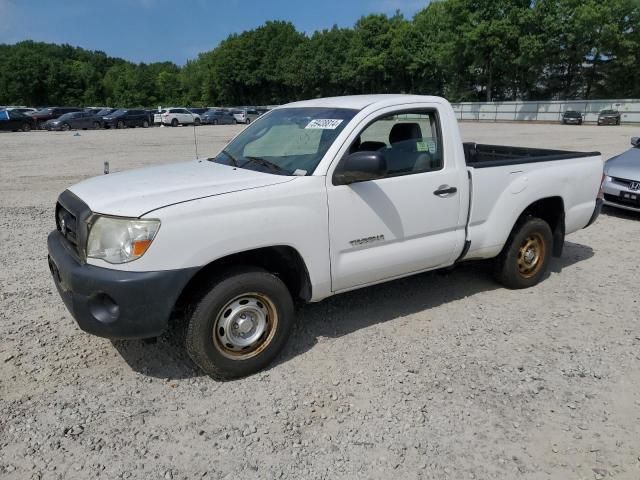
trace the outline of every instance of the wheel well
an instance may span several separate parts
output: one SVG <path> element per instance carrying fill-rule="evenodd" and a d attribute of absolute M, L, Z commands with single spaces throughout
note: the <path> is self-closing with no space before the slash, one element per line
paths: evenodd
<path fill-rule="evenodd" d="M 258 267 L 274 274 L 284 282 L 294 299 L 299 299 L 306 301 L 311 299 L 312 288 L 308 272 L 304 261 L 298 252 L 294 248 L 287 246 L 271 246 L 233 254 L 216 260 L 201 268 L 186 285 L 176 303 L 174 310 L 182 310 L 190 304 L 193 299 L 203 294 L 211 282 L 224 275 L 225 272 L 236 267 Z"/>
<path fill-rule="evenodd" d="M 562 253 L 564 244 L 565 230 L 565 218 L 564 203 L 562 197 L 548 197 L 537 201 L 528 206 L 522 213 L 517 220 L 516 225 L 522 220 L 528 217 L 537 217 L 547 222 L 552 230 L 553 236 L 553 255 L 559 257 Z"/>

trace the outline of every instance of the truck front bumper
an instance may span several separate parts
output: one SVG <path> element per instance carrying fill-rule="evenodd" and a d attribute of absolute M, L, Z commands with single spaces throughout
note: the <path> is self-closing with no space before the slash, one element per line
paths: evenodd
<path fill-rule="evenodd" d="M 110 338 L 146 338 L 158 336 L 167 328 L 170 315 L 179 296 L 185 286 L 195 273 L 198 268 L 149 272 L 133 272 L 108 269 L 80 263 L 69 250 L 61 233 L 56 230 L 50 233 L 48 239 L 49 267 L 57 289 L 68 309 L 82 330 L 98 336 Z"/>

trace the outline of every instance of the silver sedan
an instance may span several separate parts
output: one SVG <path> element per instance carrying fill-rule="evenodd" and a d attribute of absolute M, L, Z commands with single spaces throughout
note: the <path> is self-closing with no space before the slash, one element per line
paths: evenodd
<path fill-rule="evenodd" d="M 640 212 L 640 137 L 635 137 L 630 140 L 633 148 L 607 161 L 604 168 L 605 180 L 603 185 L 604 195 L 604 204 L 614 207 L 637 212 Z"/>

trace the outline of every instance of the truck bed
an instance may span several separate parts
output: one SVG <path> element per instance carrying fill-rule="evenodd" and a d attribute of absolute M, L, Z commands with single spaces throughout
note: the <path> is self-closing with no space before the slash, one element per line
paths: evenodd
<path fill-rule="evenodd" d="M 480 144 L 472 142 L 463 143 L 465 159 L 467 166 L 477 168 L 482 168 L 511 165 L 526 163 L 545 162 L 557 160 L 565 160 L 586 157 L 599 156 L 601 152 L 583 152 L 508 146 Z"/>

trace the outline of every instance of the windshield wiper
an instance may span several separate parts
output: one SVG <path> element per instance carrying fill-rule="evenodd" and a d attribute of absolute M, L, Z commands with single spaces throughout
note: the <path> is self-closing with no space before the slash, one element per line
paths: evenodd
<path fill-rule="evenodd" d="M 290 174 L 289 170 L 286 169 L 280 166 L 275 163 L 270 161 L 263 158 L 251 156 L 244 156 L 248 159 L 241 167 L 241 168 L 250 163 L 254 162 L 269 168 L 274 171 L 279 172 L 285 172 L 286 174 Z"/>
<path fill-rule="evenodd" d="M 229 152 L 228 151 L 223 149 L 221 152 L 222 153 L 228 156 L 232 162 L 234 167 L 235 166 L 238 167 L 238 162 L 236 158 Z"/>

